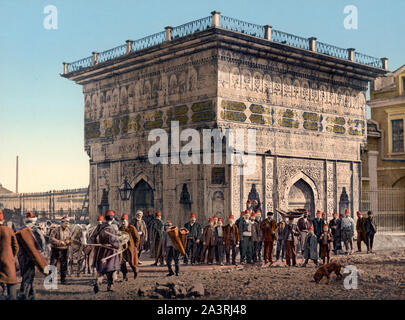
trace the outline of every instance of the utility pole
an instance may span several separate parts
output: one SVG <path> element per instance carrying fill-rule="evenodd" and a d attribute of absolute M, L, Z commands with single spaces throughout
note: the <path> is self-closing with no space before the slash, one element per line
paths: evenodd
<path fill-rule="evenodd" d="M 18 193 L 18 178 L 19 162 L 19 158 L 17 154 L 16 159 L 16 193 Z"/>

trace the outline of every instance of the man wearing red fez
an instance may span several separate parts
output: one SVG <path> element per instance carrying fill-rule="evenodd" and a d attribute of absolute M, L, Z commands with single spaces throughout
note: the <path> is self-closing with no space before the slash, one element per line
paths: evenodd
<path fill-rule="evenodd" d="M 328 228 L 328 224 L 324 224 L 324 230 L 319 240 L 321 251 L 321 255 L 319 256 L 323 259 L 323 264 L 325 264 L 325 260 L 327 260 L 326 264 L 327 263 L 329 263 L 330 257 L 330 252 L 332 244 L 332 239 L 333 241 L 332 235 Z"/>
<path fill-rule="evenodd" d="M 35 263 L 31 256 L 33 255 L 24 247 L 25 244 L 19 235 L 19 231 L 22 231 L 27 228 L 31 230 L 35 240 L 36 247 L 41 254 L 44 252 L 46 245 L 45 236 L 41 229 L 36 225 L 37 219 L 34 213 L 28 211 L 24 220 L 24 226 L 18 230 L 17 229 L 16 236 L 19 247 L 18 255 L 17 255 L 20 268 L 20 273 L 22 278 L 19 293 L 19 300 L 35 300 L 34 277 L 35 279 Z"/>
<path fill-rule="evenodd" d="M 69 227 L 69 223 L 68 219 L 65 215 L 61 220 L 61 225 L 53 229 L 50 234 L 49 238 L 51 245 L 51 253 L 50 264 L 56 266 L 59 261 L 60 267 L 61 283 L 66 285 L 66 278 L 68 266 L 68 257 L 69 247 L 71 244 L 71 238 L 72 236 Z"/>
<path fill-rule="evenodd" d="M 215 244 L 214 224 L 214 220 L 213 218 L 209 218 L 208 220 L 209 224 L 205 227 L 204 228 L 202 236 L 202 250 L 201 254 L 200 263 L 204 263 L 206 255 L 207 255 L 207 263 L 209 264 L 213 264 L 213 252 Z"/>
<path fill-rule="evenodd" d="M 102 224 L 104 221 L 104 217 L 102 216 L 98 216 L 97 221 L 98 224 Z"/>
<path fill-rule="evenodd" d="M 308 225 L 308 233 L 305 239 L 303 249 L 304 254 L 303 254 L 305 261 L 302 267 L 306 267 L 307 264 L 310 258 L 311 259 L 317 267 L 318 263 L 318 240 L 315 234 L 314 233 L 314 229 L 312 225 Z"/>
<path fill-rule="evenodd" d="M 152 220 L 150 228 L 150 232 L 151 250 L 152 255 L 155 259 L 154 266 L 158 266 L 158 262 L 162 267 L 164 264 L 163 249 L 164 251 L 163 245 L 164 225 L 162 221 L 161 211 L 156 211 L 154 220 Z"/>
<path fill-rule="evenodd" d="M 253 228 L 253 223 L 250 219 L 250 213 L 246 209 L 245 213 L 238 226 L 240 235 L 240 261 L 242 265 L 247 263 L 251 265 L 253 256 L 253 244 L 252 235 L 254 231 Z"/>
<path fill-rule="evenodd" d="M 341 244 L 341 220 L 339 217 L 337 211 L 333 212 L 333 217 L 330 221 L 329 224 L 329 228 L 331 231 L 333 238 L 333 251 L 336 256 L 341 249 L 342 249 Z"/>
<path fill-rule="evenodd" d="M 127 249 L 123 253 L 123 258 L 121 263 L 121 267 L 120 269 L 123 275 L 123 280 L 128 281 L 127 275 L 128 271 L 126 264 L 128 262 L 134 274 L 134 280 L 137 276 L 138 258 L 138 249 L 140 241 L 140 237 L 137 230 L 134 226 L 129 224 L 129 218 L 127 214 L 123 214 L 121 218 L 121 222 L 120 231 L 123 231 L 129 234 L 129 240 L 127 245 Z"/>
<path fill-rule="evenodd" d="M 273 248 L 274 242 L 276 239 L 276 233 L 278 229 L 277 223 L 276 222 L 273 218 L 273 212 L 268 212 L 267 214 L 267 218 L 261 222 L 260 227 L 261 230 L 263 235 L 264 249 L 264 261 L 265 265 L 270 263 L 270 266 L 273 262 Z"/>
<path fill-rule="evenodd" d="M 353 252 L 353 240 L 355 224 L 353 219 L 350 215 L 349 209 L 345 209 L 345 215 L 341 220 L 342 240 L 344 242 L 345 246 L 345 254 L 352 254 Z M 349 252 L 349 248 L 350 246 L 350 250 Z"/>
<path fill-rule="evenodd" d="M 290 267 L 292 261 L 292 266 L 296 266 L 296 242 L 295 237 L 299 237 L 299 233 L 297 228 L 293 223 L 294 218 L 290 217 L 289 218 L 288 223 L 285 228 L 284 231 L 283 236 L 283 240 L 285 241 L 286 263 L 288 267 Z"/>
<path fill-rule="evenodd" d="M 224 228 L 224 241 L 225 245 L 226 263 L 228 266 L 230 263 L 230 257 L 232 251 L 232 264 L 236 266 L 236 247 L 239 246 L 239 242 L 240 240 L 239 235 L 239 231 L 238 227 L 234 222 L 234 216 L 230 215 L 228 219 L 228 223 Z"/>
<path fill-rule="evenodd" d="M 316 213 L 316 217 L 312 220 L 312 224 L 314 228 L 314 232 L 317 237 L 318 240 L 318 242 L 323 231 L 323 226 L 325 223 L 324 219 L 320 217 L 322 216 L 322 215 L 321 211 L 317 210 Z M 318 245 L 319 249 L 318 251 L 320 257 L 320 245 Z"/>
<path fill-rule="evenodd" d="M 367 242 L 365 228 L 365 224 L 366 218 L 362 216 L 362 212 L 361 211 L 357 211 L 357 219 L 356 226 L 357 238 L 357 242 L 358 252 L 361 252 L 361 242 L 364 242 L 366 245 L 367 247 Z"/>
<path fill-rule="evenodd" d="M 15 264 L 15 259 L 19 250 L 19 248 L 16 237 L 12 229 L 5 225 L 4 224 L 4 216 L 2 211 L 0 211 L 0 274 L 0 283 L 6 285 L 7 289 L 7 300 L 17 300 L 16 286 L 17 288 L 17 278 Z"/>
<path fill-rule="evenodd" d="M 97 278 L 93 287 L 94 293 L 98 293 L 104 277 L 105 275 L 107 278 L 107 291 L 113 291 L 113 288 L 115 273 L 120 270 L 122 254 L 114 255 L 120 248 L 120 244 L 118 238 L 118 231 L 112 224 L 114 220 L 115 212 L 112 210 L 107 210 L 105 214 L 105 223 L 97 225 L 90 238 L 90 243 L 103 245 L 95 247 L 94 259 L 97 272 Z"/>
<path fill-rule="evenodd" d="M 222 218 L 218 218 L 218 220 L 217 224 L 214 228 L 215 240 L 215 249 L 214 247 L 215 254 L 215 258 L 217 265 L 223 265 L 224 251 L 224 238 L 223 233 L 224 235 L 223 226 L 223 222 Z"/>
<path fill-rule="evenodd" d="M 192 213 L 190 215 L 190 221 L 185 224 L 184 226 L 189 232 L 187 236 L 186 249 L 187 256 L 185 257 L 184 258 L 184 262 L 187 266 L 188 262 L 189 257 L 191 259 L 191 263 L 192 265 L 196 263 L 199 259 L 198 250 L 198 246 L 200 242 L 202 232 L 201 227 L 201 225 L 195 220 L 197 219 L 196 214 Z"/>

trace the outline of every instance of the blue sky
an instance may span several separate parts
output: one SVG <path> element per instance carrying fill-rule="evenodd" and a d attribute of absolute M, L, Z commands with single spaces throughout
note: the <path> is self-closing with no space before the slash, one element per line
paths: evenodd
<path fill-rule="evenodd" d="M 352 47 L 361 52 L 378 57 L 389 57 L 389 69 L 394 70 L 405 63 L 404 19 L 405 1 L 401 0 L 380 1 L 374 0 L 285 0 L 281 1 L 267 0 L 198 1 L 117 0 L 113 1 L 99 0 L 0 0 L 0 181 L 5 187 L 15 190 L 15 156 L 20 155 L 20 192 L 29 192 L 88 186 L 88 158 L 83 147 L 83 98 L 80 86 L 59 76 L 62 71 L 62 61 L 70 62 L 90 55 L 91 51 L 102 51 L 124 43 L 128 39 L 136 39 L 163 30 L 166 25 L 174 26 L 210 15 L 211 10 L 219 10 L 225 15 L 262 25 L 269 24 L 276 29 L 306 37 L 315 36 L 318 40 L 346 48 Z M 343 25 L 345 15 L 343 11 L 346 5 L 355 5 L 358 9 L 358 30 L 346 30 Z M 58 11 L 58 30 L 48 30 L 43 27 L 44 9 L 48 5 L 54 5 Z"/>

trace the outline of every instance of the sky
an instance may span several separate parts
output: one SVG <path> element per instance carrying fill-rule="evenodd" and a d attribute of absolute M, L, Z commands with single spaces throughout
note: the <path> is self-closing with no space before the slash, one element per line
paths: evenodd
<path fill-rule="evenodd" d="M 249 0 L 194 1 L 122 0 L 0 0 L 0 184 L 11 190 L 15 191 L 15 158 L 19 155 L 19 192 L 32 192 L 85 187 L 89 184 L 89 159 L 84 150 L 84 104 L 81 86 L 60 76 L 63 61 L 71 62 L 91 55 L 92 51 L 103 51 L 125 43 L 127 39 L 135 40 L 163 30 L 166 25 L 175 26 L 210 15 L 210 11 L 217 10 L 224 15 L 262 25 L 268 24 L 279 30 L 305 37 L 315 36 L 320 41 L 346 48 L 354 48 L 358 51 L 376 57 L 389 57 L 389 70 L 395 70 L 405 63 L 404 18 L 405 0 L 378 1 L 374 0 Z M 355 5 L 358 11 L 358 28 L 347 30 L 344 26 L 344 8 L 348 5 Z M 44 8 L 52 4 L 57 10 L 57 29 L 46 29 L 43 24 L 50 12 L 44 13 Z"/>

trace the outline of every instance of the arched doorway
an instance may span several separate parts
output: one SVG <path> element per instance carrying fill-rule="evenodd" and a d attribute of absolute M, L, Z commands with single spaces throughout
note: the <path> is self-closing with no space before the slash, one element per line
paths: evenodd
<path fill-rule="evenodd" d="M 154 199 L 153 190 L 149 184 L 145 180 L 141 179 L 135 186 L 133 190 L 132 198 L 131 211 L 131 215 L 133 219 L 137 210 L 143 210 L 141 211 L 149 210 L 153 214 L 154 203 Z"/>
<path fill-rule="evenodd" d="M 309 184 L 302 179 L 299 179 L 290 189 L 288 197 L 288 210 L 303 209 L 307 209 L 311 218 L 314 216 L 314 196 L 313 191 Z"/>

